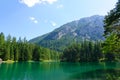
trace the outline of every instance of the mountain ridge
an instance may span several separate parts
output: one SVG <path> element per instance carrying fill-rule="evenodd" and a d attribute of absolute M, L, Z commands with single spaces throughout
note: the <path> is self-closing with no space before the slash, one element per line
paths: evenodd
<path fill-rule="evenodd" d="M 46 34 L 35 38 L 30 40 L 29 42 L 34 43 L 35 43 L 44 47 L 46 47 L 54 50 L 61 51 L 67 46 L 71 44 L 73 42 L 79 42 L 84 40 L 84 39 L 96 41 L 99 40 L 104 40 L 103 34 L 104 32 L 103 24 L 104 26 L 103 19 L 104 21 L 104 16 L 94 15 L 94 16 L 82 18 L 80 20 L 76 20 L 71 22 L 69 22 L 63 25 L 49 33 Z"/>

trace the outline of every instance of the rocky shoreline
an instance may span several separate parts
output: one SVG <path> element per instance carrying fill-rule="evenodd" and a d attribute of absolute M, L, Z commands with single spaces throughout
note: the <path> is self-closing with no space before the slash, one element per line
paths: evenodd
<path fill-rule="evenodd" d="M 0 63 L 2 63 L 2 59 L 0 57 Z"/>

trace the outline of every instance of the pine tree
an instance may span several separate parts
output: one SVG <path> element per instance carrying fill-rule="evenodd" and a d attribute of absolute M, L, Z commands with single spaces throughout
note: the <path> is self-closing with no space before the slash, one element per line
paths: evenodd
<path fill-rule="evenodd" d="M 115 60 L 115 56 L 116 54 L 120 54 L 120 39 L 118 39 L 118 36 L 116 34 L 112 33 L 105 41 L 103 44 L 103 53 L 104 53 L 106 57 L 105 57 L 107 61 L 114 61 Z"/>
<path fill-rule="evenodd" d="M 111 10 L 105 18 L 104 23 L 105 21 L 105 27 L 104 25 L 105 30 L 105 34 L 104 32 L 106 39 L 103 45 L 103 52 L 106 53 L 106 59 L 111 61 L 115 59 L 115 55 L 116 53 L 120 55 L 120 45 L 119 47 L 120 41 L 120 0 L 118 0 L 118 1 L 114 9 Z"/>
<path fill-rule="evenodd" d="M 5 38 L 3 33 L 0 33 L 0 56 L 1 58 L 3 53 L 4 55 L 5 43 Z"/>
<path fill-rule="evenodd" d="M 111 34 L 113 32 L 118 32 L 116 33 L 120 35 L 120 26 L 119 28 L 120 24 L 120 1 L 118 0 L 118 1 L 114 9 L 113 9 L 108 13 L 109 14 L 105 16 L 105 21 L 104 19 L 105 26 L 104 24 L 105 31 L 105 35 L 107 38 L 107 35 Z"/>
<path fill-rule="evenodd" d="M 33 55 L 31 56 L 33 56 L 33 60 L 36 61 L 40 61 L 40 48 L 37 46 L 36 46 L 33 51 Z"/>

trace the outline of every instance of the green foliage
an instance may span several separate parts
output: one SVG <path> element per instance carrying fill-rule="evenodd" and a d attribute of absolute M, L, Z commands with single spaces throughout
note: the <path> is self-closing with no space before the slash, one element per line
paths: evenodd
<path fill-rule="evenodd" d="M 73 62 L 78 62 L 80 59 L 79 60 L 80 56 L 80 45 L 78 44 L 73 44 L 73 45 L 65 49 L 63 53 L 63 57 L 62 57 L 64 61 Z"/>
<path fill-rule="evenodd" d="M 117 35 L 113 33 L 114 34 L 112 34 L 104 41 L 103 46 L 103 52 L 106 53 L 110 52 L 116 54 L 114 53 L 119 52 L 117 50 L 119 47 L 120 42 Z"/>
<path fill-rule="evenodd" d="M 104 42 L 103 45 L 103 52 L 106 56 L 106 59 L 109 61 L 115 60 L 115 55 L 116 55 L 120 54 L 120 40 L 116 34 L 114 33 L 113 33 L 108 37 L 107 38 Z"/>
<path fill-rule="evenodd" d="M 103 52 L 105 55 L 106 60 L 109 61 L 113 61 L 117 59 L 117 60 L 120 59 L 119 55 L 120 57 L 120 1 L 118 0 L 118 1 L 115 8 L 111 10 L 105 18 L 104 23 L 106 24 L 104 26 L 105 30 L 104 34 L 106 38 L 105 42 L 103 44 Z"/>
<path fill-rule="evenodd" d="M 5 44 L 4 34 L 2 33 L 0 33 L 0 55 L 2 57 L 1 55 L 4 54 L 4 46 L 5 48 L 4 42 Z"/>
<path fill-rule="evenodd" d="M 5 45 L 5 50 L 3 55 L 3 57 L 4 55 L 3 60 L 9 60 L 10 58 L 10 45 L 8 44 Z"/>
<path fill-rule="evenodd" d="M 82 43 L 78 44 L 74 44 L 64 50 L 62 58 L 63 61 L 74 62 L 80 62 L 78 61 L 83 62 L 92 62 L 93 61 L 94 62 L 99 61 L 100 58 L 102 58 L 101 45 L 101 43 L 99 42 L 83 41 Z"/>
<path fill-rule="evenodd" d="M 40 48 L 38 46 L 34 48 L 33 53 L 34 53 L 33 56 L 33 60 L 36 61 L 40 61 Z"/>
<path fill-rule="evenodd" d="M 120 1 L 118 1 L 115 8 L 111 10 L 108 14 L 108 15 L 105 16 L 105 21 L 104 19 L 105 26 L 104 24 L 105 32 L 104 31 L 105 36 L 106 36 L 112 33 L 113 32 L 118 32 L 119 34 L 120 29 L 119 25 L 120 26 L 119 18 L 120 20 Z"/>
<path fill-rule="evenodd" d="M 28 61 L 32 60 L 36 61 L 45 60 L 58 60 L 59 58 L 59 53 L 55 51 L 53 51 L 49 49 L 44 48 L 33 44 L 28 43 L 25 37 L 23 40 L 20 38 L 19 39 L 17 42 L 15 37 L 12 38 L 9 34 L 6 39 L 5 41 L 4 36 L 4 35 L 2 32 L 0 35 L 0 59 L 1 57 L 4 61 L 8 60 L 21 61 Z"/>

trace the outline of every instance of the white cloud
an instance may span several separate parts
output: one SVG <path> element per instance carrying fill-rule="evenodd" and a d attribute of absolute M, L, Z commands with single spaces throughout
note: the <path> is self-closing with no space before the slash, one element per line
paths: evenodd
<path fill-rule="evenodd" d="M 51 25 L 54 27 L 58 25 L 53 21 L 51 21 Z"/>
<path fill-rule="evenodd" d="M 39 22 L 36 20 L 34 20 L 34 23 L 37 24 Z"/>
<path fill-rule="evenodd" d="M 32 7 L 36 5 L 37 4 L 46 4 L 44 3 L 53 4 L 55 2 L 57 2 L 57 0 L 19 0 L 19 2 L 24 4 L 28 6 L 28 7 Z"/>
<path fill-rule="evenodd" d="M 61 8 L 65 7 L 61 4 L 57 6 L 57 8 Z"/>
<path fill-rule="evenodd" d="M 29 18 L 33 23 L 37 24 L 38 22 L 38 20 L 34 17 L 29 17 Z"/>
<path fill-rule="evenodd" d="M 34 17 L 30 17 L 30 20 L 35 20 L 35 18 Z"/>
<path fill-rule="evenodd" d="M 29 7 L 32 7 L 37 4 L 41 3 L 41 0 L 20 0 L 20 3 L 24 3 L 25 4 Z"/>
<path fill-rule="evenodd" d="M 50 4 L 54 4 L 52 3 L 57 2 L 57 0 L 41 0 L 42 2 L 46 2 Z"/>

